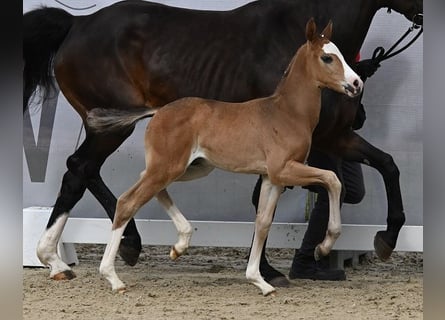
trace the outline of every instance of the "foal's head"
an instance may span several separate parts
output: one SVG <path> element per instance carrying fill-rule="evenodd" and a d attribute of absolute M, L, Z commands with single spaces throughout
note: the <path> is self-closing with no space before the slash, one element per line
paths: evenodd
<path fill-rule="evenodd" d="M 330 40 L 332 33 L 332 22 L 330 21 L 321 34 L 317 34 L 317 28 L 313 18 L 311 18 L 306 25 L 306 35 L 307 41 L 306 46 L 306 70 L 314 76 L 320 88 L 326 87 L 335 91 L 346 94 L 351 97 L 355 97 L 361 93 L 363 88 L 363 83 L 359 76 L 354 72 L 346 62 L 339 50 Z"/>

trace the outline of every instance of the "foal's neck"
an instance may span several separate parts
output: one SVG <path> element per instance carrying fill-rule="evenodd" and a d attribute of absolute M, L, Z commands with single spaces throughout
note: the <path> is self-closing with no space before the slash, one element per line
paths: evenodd
<path fill-rule="evenodd" d="M 295 116 L 307 118 L 308 123 L 313 130 L 318 122 L 321 106 L 321 89 L 317 80 L 309 71 L 307 66 L 309 62 L 307 61 L 305 51 L 302 46 L 298 51 L 290 63 L 273 96 L 279 101 L 276 108 L 279 108 L 287 113 L 289 117 Z"/>

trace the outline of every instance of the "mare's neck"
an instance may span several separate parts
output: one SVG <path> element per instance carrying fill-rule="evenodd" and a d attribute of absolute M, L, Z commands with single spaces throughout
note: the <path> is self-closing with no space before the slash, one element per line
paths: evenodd
<path fill-rule="evenodd" d="M 288 29 L 294 29 L 297 35 L 301 32 L 301 27 L 306 21 L 306 17 L 315 16 L 317 20 L 317 25 L 323 26 L 327 24 L 330 19 L 334 22 L 334 29 L 332 41 L 336 44 L 345 58 L 346 62 L 352 65 L 363 43 L 370 26 L 373 18 L 378 10 L 387 5 L 387 1 L 381 0 L 313 0 L 309 1 L 305 0 L 291 0 L 287 2 L 289 7 L 284 20 Z"/>

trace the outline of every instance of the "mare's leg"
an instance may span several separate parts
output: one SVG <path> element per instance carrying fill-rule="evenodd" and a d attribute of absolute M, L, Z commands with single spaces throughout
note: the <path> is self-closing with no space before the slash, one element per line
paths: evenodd
<path fill-rule="evenodd" d="M 280 272 L 271 266 L 268 261 L 266 256 L 266 252 L 267 237 L 266 237 L 262 251 L 261 250 L 260 267 L 259 265 L 260 272 L 265 281 L 271 284 L 276 287 L 287 287 L 291 284 L 284 274 Z M 262 181 L 262 177 L 260 175 L 255 186 L 252 196 L 252 203 L 255 208 L 255 212 L 258 212 L 258 206 Z M 275 215 L 275 211 L 274 209 L 273 215 Z M 253 243 L 253 237 L 252 239 L 252 245 Z"/>
<path fill-rule="evenodd" d="M 89 151 L 90 165 L 91 169 L 87 177 L 87 188 L 104 208 L 109 218 L 113 220 L 115 212 L 117 199 L 105 184 L 100 175 L 100 169 L 104 162 L 131 134 L 134 129 L 129 129 L 121 132 L 115 132 L 104 134 L 97 134 L 95 135 Z M 137 263 L 138 258 L 142 249 L 141 242 L 141 238 L 139 234 L 134 220 L 131 218 L 124 232 L 119 249 L 119 253 L 122 258 L 128 265 L 133 266 Z"/>
<path fill-rule="evenodd" d="M 177 259 L 180 256 L 185 253 L 189 245 L 193 230 L 191 224 L 187 220 L 182 214 L 173 202 L 165 188 L 156 195 L 157 199 L 166 211 L 173 222 L 178 232 L 178 241 L 172 248 L 170 252 L 170 258 L 173 260 Z"/>
<path fill-rule="evenodd" d="M 282 187 L 271 184 L 270 180 L 267 176 L 263 176 L 259 200 L 259 204 L 255 222 L 255 230 L 253 242 L 246 271 L 246 278 L 252 283 L 262 290 L 263 295 L 267 295 L 274 292 L 275 288 L 266 282 L 261 275 L 259 268 L 261 252 L 263 248 L 265 240 L 268 234 L 273 218 L 273 214 L 279 197 L 282 191 Z"/>
<path fill-rule="evenodd" d="M 67 163 L 68 170 L 64 175 L 61 188 L 46 228 L 37 246 L 37 254 L 41 262 L 51 269 L 50 277 L 57 280 L 70 279 L 74 278 L 75 276 L 70 267 L 65 264 L 57 254 L 57 245 L 68 217 L 70 211 L 81 198 L 88 187 L 105 208 L 108 215 L 113 219 L 116 200 L 103 182 L 99 174 L 100 168 L 104 161 L 128 136 L 132 132 L 130 131 L 123 134 L 101 136 L 88 134 L 85 140 L 79 148 L 68 158 Z M 126 232 L 130 235 L 132 239 L 139 239 L 138 243 L 140 248 L 140 238 L 138 234 L 133 220 L 130 222 Z M 133 247 L 138 247 L 133 244 Z"/>
<path fill-rule="evenodd" d="M 377 232 L 374 241 L 374 245 L 376 253 L 383 262 L 389 258 L 396 245 L 399 232 L 405 221 L 405 216 L 404 212 L 399 181 L 399 170 L 392 157 L 388 154 L 370 144 L 356 133 L 351 131 L 344 135 L 339 144 L 339 149 L 342 157 L 347 160 L 352 161 L 357 161 L 368 165 L 378 170 L 382 176 L 385 184 L 388 205 L 387 230 Z"/>
<path fill-rule="evenodd" d="M 52 211 L 48 224 L 37 245 L 37 255 L 42 264 L 50 268 L 50 278 L 57 280 L 66 280 L 73 279 L 75 276 L 70 267 L 58 256 L 57 249 L 57 245 L 69 215 L 71 209 L 83 195 L 86 188 L 86 182 L 69 170 L 64 175 L 60 192 Z"/>

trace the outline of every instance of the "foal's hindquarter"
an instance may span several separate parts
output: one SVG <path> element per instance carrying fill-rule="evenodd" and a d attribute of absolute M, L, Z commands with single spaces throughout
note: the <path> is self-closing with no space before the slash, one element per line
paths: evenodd
<path fill-rule="evenodd" d="M 187 175 L 187 168 L 195 159 L 204 159 L 207 166 L 217 167 L 228 171 L 259 174 L 263 176 L 253 244 L 246 272 L 247 279 L 261 290 L 264 296 L 276 290 L 262 278 L 259 269 L 261 252 L 271 224 L 275 207 L 283 187 L 289 185 L 320 184 L 326 188 L 329 195 L 330 205 L 328 231 L 324 240 L 316 249 L 316 256 L 328 254 L 341 231 L 339 203 L 341 184 L 333 172 L 303 165 L 311 144 L 311 135 L 318 121 L 321 104 L 321 94 L 320 87 L 328 86 L 314 78 L 322 76 L 308 71 L 305 65 L 313 60 L 307 61 L 310 51 L 306 45 L 299 50 L 287 76 L 285 76 L 272 97 L 253 100 L 243 103 L 228 103 L 198 98 L 185 98 L 172 103 L 156 112 L 145 134 L 146 168 L 141 174 L 139 181 L 119 198 L 113 223 L 111 240 L 106 249 L 100 268 L 101 272 L 111 284 L 113 290 L 125 290 L 125 286 L 114 271 L 114 261 L 122 234 L 127 224 L 140 207 L 156 196 L 175 223 L 178 228 L 180 241 L 172 248 L 171 257 L 175 258 L 183 253 L 188 247 L 191 234 L 191 227 L 173 203 L 165 189 L 169 184 Z M 355 73 L 354 84 L 358 95 L 362 85 Z M 345 93 L 344 84 L 344 77 L 340 85 L 336 84 L 332 89 Z M 342 63 L 342 59 L 336 59 L 336 63 Z"/>

